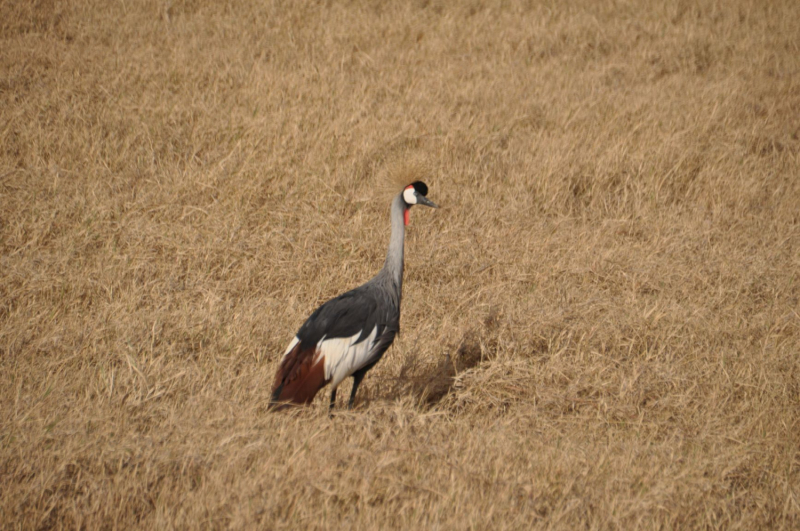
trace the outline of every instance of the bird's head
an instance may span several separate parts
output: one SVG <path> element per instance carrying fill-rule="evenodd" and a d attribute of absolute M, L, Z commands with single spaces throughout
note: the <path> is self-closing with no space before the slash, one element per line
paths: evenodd
<path fill-rule="evenodd" d="M 404 222 L 407 226 L 409 222 L 409 209 L 414 205 L 423 205 L 434 208 L 438 208 L 438 205 L 437 205 L 426 197 L 428 190 L 427 185 L 421 181 L 416 181 L 405 187 L 402 193 L 402 198 L 405 204 L 404 217 Z"/>
<path fill-rule="evenodd" d="M 427 198 L 428 187 L 423 180 L 433 175 L 432 166 L 427 156 L 423 152 L 411 153 L 404 151 L 400 151 L 387 156 L 379 175 L 381 179 L 381 190 L 387 192 L 387 199 L 390 193 L 393 200 L 399 199 L 403 207 L 404 222 L 407 226 L 409 222 L 409 209 L 415 205 L 423 205 L 434 208 L 439 207 Z"/>

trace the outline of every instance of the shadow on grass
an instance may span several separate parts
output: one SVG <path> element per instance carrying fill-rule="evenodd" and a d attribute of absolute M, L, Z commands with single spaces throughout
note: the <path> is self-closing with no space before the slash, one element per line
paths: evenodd
<path fill-rule="evenodd" d="M 410 394 L 418 404 L 424 408 L 434 407 L 452 392 L 458 374 L 478 366 L 485 360 L 493 358 L 495 354 L 497 330 L 499 326 L 499 317 L 497 311 L 492 311 L 477 328 L 471 330 L 465 334 L 457 345 L 451 345 L 435 365 L 426 364 L 422 366 L 417 358 L 409 356 L 402 366 L 395 382 L 381 398 L 393 400 Z"/>

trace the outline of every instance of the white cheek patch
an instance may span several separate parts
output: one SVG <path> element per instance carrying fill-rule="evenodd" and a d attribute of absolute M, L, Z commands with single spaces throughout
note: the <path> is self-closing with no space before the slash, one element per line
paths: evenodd
<path fill-rule="evenodd" d="M 405 202 L 410 205 L 418 203 L 416 198 L 414 186 L 410 186 L 405 189 L 403 193 L 403 197 Z"/>

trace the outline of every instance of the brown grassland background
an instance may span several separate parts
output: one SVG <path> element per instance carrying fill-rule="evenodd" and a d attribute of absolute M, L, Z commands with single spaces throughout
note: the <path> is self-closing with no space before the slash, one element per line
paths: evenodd
<path fill-rule="evenodd" d="M 555 529 L 799 529 L 800 514 L 800 1 L 439 1 L 377 2 L 1 0 L 0 16 L 0 527 L 10 529 L 328 528 Z M 366 379 L 355 410 L 327 416 L 327 391 L 305 410 L 273 415 L 266 408 L 278 357 L 307 315 L 323 301 L 370 278 L 382 265 L 389 234 L 388 202 L 375 183 L 387 160 L 423 153 L 432 161 L 429 195 L 442 209 L 413 209 L 407 239 L 402 334 Z"/>

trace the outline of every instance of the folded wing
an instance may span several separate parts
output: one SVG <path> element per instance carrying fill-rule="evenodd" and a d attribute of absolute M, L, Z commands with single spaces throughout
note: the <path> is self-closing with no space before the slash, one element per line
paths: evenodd
<path fill-rule="evenodd" d="M 272 389 L 272 403 L 289 402 L 297 404 L 306 404 L 311 402 L 318 391 L 330 382 L 335 389 L 346 378 L 366 366 L 374 364 L 390 345 L 396 333 L 395 326 L 386 326 L 391 317 L 381 310 L 381 306 L 369 290 L 362 286 L 327 302 L 318 308 L 303 325 L 283 355 Z"/>

